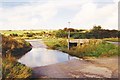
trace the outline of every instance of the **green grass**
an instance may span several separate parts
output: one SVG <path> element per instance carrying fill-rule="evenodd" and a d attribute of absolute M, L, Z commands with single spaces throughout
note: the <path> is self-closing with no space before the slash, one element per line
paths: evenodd
<path fill-rule="evenodd" d="M 105 38 L 102 40 L 107 41 L 118 42 L 120 42 L 120 38 Z"/>
<path fill-rule="evenodd" d="M 45 44 L 47 45 L 49 49 L 55 49 L 64 51 L 65 50 L 66 52 L 67 46 L 67 39 L 63 38 L 65 39 L 61 38 L 57 38 L 59 39 L 53 38 L 45 38 L 43 39 Z"/>
<path fill-rule="evenodd" d="M 68 50 L 67 45 L 67 39 L 57 38 L 59 39 L 54 38 L 56 39 L 52 39 L 48 38 L 50 39 L 43 39 L 45 43 L 49 48 L 54 49 L 60 50 L 74 56 L 81 57 L 79 58 L 84 57 L 104 57 L 102 56 L 107 57 L 109 57 L 118 55 L 118 46 L 113 44 L 107 43 L 103 41 L 99 40 L 94 40 L 94 39 L 89 41 L 89 42 L 82 45 L 81 45 L 74 47 L 70 48 L 70 50 Z"/>
<path fill-rule="evenodd" d="M 42 32 L 43 31 L 45 30 L 11 30 L 13 31 L 7 30 L 0 30 L 0 33 L 7 34 L 5 35 L 14 34 L 12 33 L 21 35 L 27 32 L 38 33 Z"/>
<path fill-rule="evenodd" d="M 100 43 L 98 44 L 91 44 L 79 46 L 71 49 L 69 53 L 72 55 L 74 55 L 78 57 L 104 57 L 102 56 L 107 57 L 118 55 L 118 47 L 115 45 L 108 43 Z"/>
<path fill-rule="evenodd" d="M 8 36 L 11 35 L 13 37 L 17 39 L 21 38 L 21 39 L 41 39 L 42 38 L 42 35 L 41 35 L 43 32 L 46 32 L 49 33 L 49 31 L 48 30 L 12 30 L 12 31 L 11 30 L 0 30 L 0 33 L 6 36 Z M 29 37 L 28 34 L 25 33 L 33 34 L 32 37 Z M 14 35 L 16 34 L 17 36 Z M 13 35 L 13 36 L 12 35 Z"/>

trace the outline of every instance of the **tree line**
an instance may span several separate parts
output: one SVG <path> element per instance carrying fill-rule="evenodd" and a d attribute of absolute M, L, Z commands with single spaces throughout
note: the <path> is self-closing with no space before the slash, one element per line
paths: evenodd
<path fill-rule="evenodd" d="M 58 32 L 57 30 L 55 36 L 59 38 L 60 37 L 61 38 L 65 38 L 66 36 L 66 39 L 68 35 L 68 31 L 70 31 L 70 36 L 71 38 L 80 39 L 89 38 L 87 39 L 93 38 L 97 39 L 108 38 L 113 38 L 120 37 L 119 34 L 120 36 L 120 31 L 116 30 L 114 30 L 102 29 L 102 27 L 100 26 L 93 26 L 93 28 L 92 29 L 88 31 L 89 30 L 81 30 L 70 28 L 59 29 Z"/>
<path fill-rule="evenodd" d="M 114 38 L 118 37 L 119 39 L 120 35 L 119 37 L 120 33 L 120 31 L 118 30 L 112 30 L 104 29 L 100 26 L 92 26 L 94 27 L 90 30 L 81 29 L 77 30 L 79 29 L 70 28 L 66 28 L 52 31 L 45 32 L 47 31 L 35 32 L 30 31 L 32 32 L 26 32 L 20 35 L 16 33 L 9 34 L 11 35 L 9 36 L 16 37 L 33 37 L 37 36 L 48 37 L 52 37 L 63 38 L 67 38 L 68 37 L 68 33 L 70 30 L 70 37 L 76 39 L 85 39 L 85 38 L 89 39 L 93 38 L 97 39 L 110 38 Z"/>

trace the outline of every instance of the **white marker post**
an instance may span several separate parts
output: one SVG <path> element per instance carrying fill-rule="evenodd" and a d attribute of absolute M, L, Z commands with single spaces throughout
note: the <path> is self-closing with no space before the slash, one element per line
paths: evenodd
<path fill-rule="evenodd" d="M 68 32 L 68 50 L 70 50 L 70 43 L 69 45 L 70 41 L 70 30 Z M 68 54 L 68 60 L 70 60 L 70 56 Z M 68 22 L 69 26 L 70 29 L 70 23 L 70 22 Z"/>

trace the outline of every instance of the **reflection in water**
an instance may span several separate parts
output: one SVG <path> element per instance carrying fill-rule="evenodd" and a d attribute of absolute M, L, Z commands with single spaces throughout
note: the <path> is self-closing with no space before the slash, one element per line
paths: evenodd
<path fill-rule="evenodd" d="M 57 50 L 51 50 L 47 49 L 43 43 L 41 42 L 43 41 L 34 40 L 36 41 L 28 41 L 32 44 L 33 48 L 31 51 L 26 54 L 20 59 L 18 61 L 30 67 L 44 66 L 47 65 L 54 64 L 59 62 L 63 62 L 68 60 L 68 54 L 62 52 Z M 72 60 L 74 57 L 71 57 Z"/>

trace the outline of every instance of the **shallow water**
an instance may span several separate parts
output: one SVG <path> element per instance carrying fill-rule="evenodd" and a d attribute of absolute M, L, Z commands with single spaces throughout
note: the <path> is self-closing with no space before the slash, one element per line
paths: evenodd
<path fill-rule="evenodd" d="M 26 65 L 26 66 L 33 67 L 43 66 L 57 63 L 67 61 L 71 59 L 75 59 L 77 57 L 73 57 L 63 52 L 57 50 L 53 50 L 47 49 L 47 47 L 43 42 L 42 40 L 38 39 L 34 40 L 25 40 L 29 42 L 30 42 L 33 47 L 31 51 L 27 53 L 20 59 L 17 61 L 19 62 Z"/>

